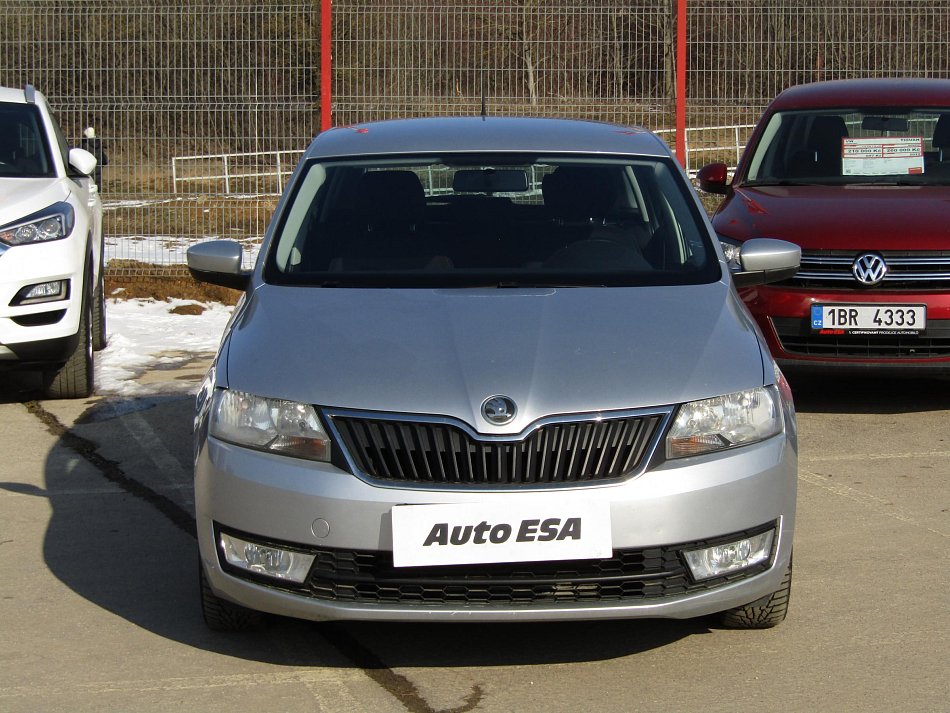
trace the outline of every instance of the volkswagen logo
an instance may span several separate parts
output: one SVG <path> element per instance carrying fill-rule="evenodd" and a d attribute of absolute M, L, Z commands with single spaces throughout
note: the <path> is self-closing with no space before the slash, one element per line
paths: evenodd
<path fill-rule="evenodd" d="M 516 412 L 516 406 L 513 400 L 505 396 L 497 395 L 489 398 L 484 401 L 481 408 L 482 414 L 486 421 L 494 425 L 504 425 L 510 422 L 514 419 Z"/>
<path fill-rule="evenodd" d="M 883 281 L 888 271 L 887 265 L 883 258 L 879 255 L 871 253 L 866 253 L 857 257 L 852 266 L 852 272 L 856 280 L 860 283 L 867 286 L 873 286 L 878 284 Z"/>

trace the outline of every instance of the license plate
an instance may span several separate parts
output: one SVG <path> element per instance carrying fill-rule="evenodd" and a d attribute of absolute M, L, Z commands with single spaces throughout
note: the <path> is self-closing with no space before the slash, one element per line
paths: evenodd
<path fill-rule="evenodd" d="M 393 560 L 396 567 L 609 558 L 612 552 L 609 504 L 589 501 L 577 501 L 573 499 L 540 499 L 501 504 L 493 503 L 401 505 L 392 507 Z"/>
<path fill-rule="evenodd" d="M 926 329 L 926 305 L 890 304 L 868 304 L 817 304 L 811 306 L 811 327 L 813 331 L 856 334 L 918 334 Z"/>

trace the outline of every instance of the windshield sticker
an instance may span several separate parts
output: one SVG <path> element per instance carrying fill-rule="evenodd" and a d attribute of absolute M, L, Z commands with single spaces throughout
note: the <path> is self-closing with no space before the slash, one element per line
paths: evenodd
<path fill-rule="evenodd" d="M 923 137 L 875 137 L 873 138 L 843 138 L 842 171 L 844 175 L 853 175 L 862 176 L 922 174 L 924 170 Z"/>

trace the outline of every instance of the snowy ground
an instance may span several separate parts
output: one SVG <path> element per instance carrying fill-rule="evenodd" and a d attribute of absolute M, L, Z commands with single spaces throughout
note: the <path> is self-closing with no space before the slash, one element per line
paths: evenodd
<path fill-rule="evenodd" d="M 179 390 L 183 392 L 195 390 L 193 382 L 170 383 L 164 382 L 158 386 L 138 383 L 134 379 L 148 370 L 186 361 L 191 357 L 210 356 L 215 352 L 233 307 L 216 304 L 207 304 L 202 315 L 181 315 L 170 312 L 177 306 L 194 302 L 173 299 L 166 302 L 150 300 L 124 300 L 108 299 L 106 306 L 108 337 L 108 346 L 96 355 L 96 392 L 101 395 L 143 396 L 160 391 Z"/>
<path fill-rule="evenodd" d="M 175 314 L 171 311 L 177 306 L 194 303 L 189 301 L 174 299 L 168 301 L 107 299 L 107 317 L 108 347 L 96 355 L 96 394 L 138 396 L 176 388 L 181 391 L 195 390 L 193 383 L 151 385 L 138 383 L 134 379 L 149 370 L 187 361 L 191 357 L 210 356 L 216 351 L 221 335 L 234 307 L 217 304 L 204 304 L 205 311 L 199 316 Z M 161 239 L 132 236 L 105 236 L 105 260 L 126 259 L 159 264 L 185 264 L 185 250 L 198 240 L 171 236 Z M 253 263 L 257 253 L 255 249 L 245 251 L 246 268 Z M 113 201 L 106 206 L 107 211 L 122 203 Z M 130 200 L 126 205 L 139 205 Z"/>

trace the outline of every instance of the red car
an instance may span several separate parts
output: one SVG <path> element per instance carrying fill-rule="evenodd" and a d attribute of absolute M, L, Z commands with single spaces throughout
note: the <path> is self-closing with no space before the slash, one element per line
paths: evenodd
<path fill-rule="evenodd" d="M 796 243 L 802 248 L 801 268 L 794 278 L 769 285 L 739 290 L 782 367 L 796 369 L 825 368 L 894 369 L 950 373 L 950 79 L 865 79 L 813 83 L 789 88 L 771 102 L 756 128 L 729 184 L 725 164 L 709 164 L 697 176 L 701 190 L 727 195 L 712 221 L 730 261 L 738 259 L 738 246 L 752 237 L 773 237 Z"/>

